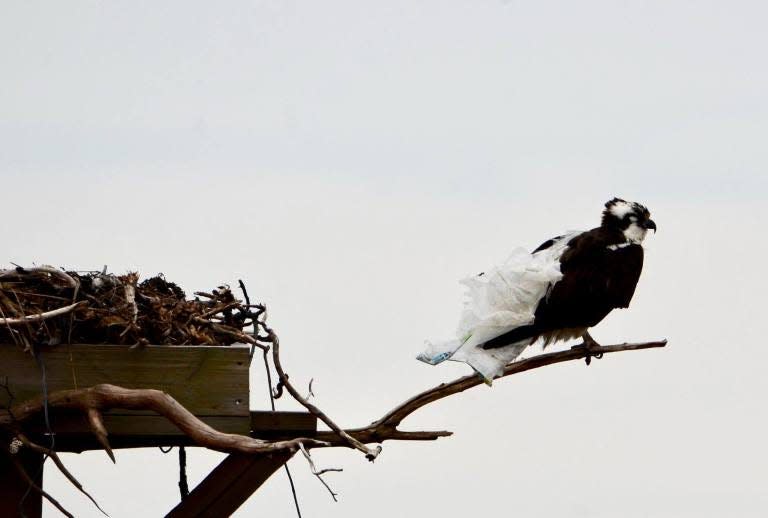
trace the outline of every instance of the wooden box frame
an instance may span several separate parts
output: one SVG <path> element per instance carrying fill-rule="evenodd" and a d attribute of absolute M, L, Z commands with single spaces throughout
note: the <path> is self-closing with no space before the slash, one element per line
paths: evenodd
<path fill-rule="evenodd" d="M 249 383 L 250 345 L 212 346 L 179 346 L 151 345 L 140 347 L 109 345 L 73 344 L 41 347 L 38 356 L 45 368 L 45 377 L 48 393 L 61 390 L 84 388 L 104 383 L 135 389 L 151 388 L 165 391 L 201 420 L 219 431 L 273 440 L 298 436 L 311 437 L 317 433 L 316 417 L 306 412 L 251 411 L 249 407 Z M 170 512 L 171 516 L 198 516 L 233 512 L 276 470 L 292 456 L 284 453 L 267 457 L 231 454 L 181 503 Z M 103 413 L 111 448 L 170 446 L 193 446 L 189 438 L 164 417 L 150 411 L 134 411 L 115 409 Z M 32 356 L 14 344 L 0 344 L 0 381 L 6 383 L 15 403 L 43 397 L 43 377 L 41 368 Z M 77 452 L 102 448 L 93 435 L 82 413 L 57 412 L 51 414 L 50 425 L 56 436 L 56 449 L 60 452 Z M 13 466 L 0 458 L 0 481 L 7 479 L 7 484 L 0 484 L 0 516 L 14 516 L 18 511 L 19 491 L 26 491 L 27 484 L 19 484 Z M 45 435 L 48 430 L 42 417 L 24 425 L 24 431 L 41 444 L 48 444 Z M 31 518 L 41 516 L 42 500 L 38 495 L 29 495 L 25 503 L 25 514 Z M 32 466 L 31 472 L 39 472 L 37 483 L 42 484 L 41 456 L 27 454 L 23 463 Z M 0 399 L 0 405 L 7 406 L 7 401 Z M 0 393 L 1 398 L 7 399 L 7 394 Z"/>

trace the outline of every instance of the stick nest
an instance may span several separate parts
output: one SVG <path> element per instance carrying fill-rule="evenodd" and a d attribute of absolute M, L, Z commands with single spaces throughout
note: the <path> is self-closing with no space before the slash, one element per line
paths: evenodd
<path fill-rule="evenodd" d="M 209 292 L 197 292 L 191 300 L 178 285 L 165 279 L 162 274 L 139 282 L 139 274 L 114 275 L 103 272 L 68 272 L 50 267 L 19 268 L 0 271 L 0 343 L 18 343 L 28 348 L 32 343 L 53 345 L 66 343 L 143 345 L 148 344 L 185 345 L 228 345 L 236 342 L 253 343 L 253 338 L 244 332 L 244 328 L 252 325 L 265 311 L 264 306 L 245 304 L 236 298 L 228 286 L 221 286 Z"/>

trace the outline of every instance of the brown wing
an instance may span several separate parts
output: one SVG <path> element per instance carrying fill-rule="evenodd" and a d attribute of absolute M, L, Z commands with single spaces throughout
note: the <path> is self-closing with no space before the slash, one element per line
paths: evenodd
<path fill-rule="evenodd" d="M 615 308 L 628 307 L 632 297 L 642 269 L 643 250 L 640 245 L 624 245 L 622 232 L 615 232 L 599 227 L 572 238 L 560 259 L 563 276 L 538 304 L 533 323 L 512 330 L 483 344 L 483 349 L 492 349 L 527 339 L 534 339 L 540 336 L 551 337 L 559 331 L 578 333 L 597 324 Z M 551 247 L 560 238 L 556 238 L 542 244 L 534 253 Z"/>
<path fill-rule="evenodd" d="M 561 270 L 564 276 L 552 289 L 546 298 L 541 301 L 536 312 L 534 325 L 539 329 L 547 330 L 577 327 L 590 327 L 596 325 L 614 308 L 628 307 L 632 297 L 642 269 L 643 257 L 643 248 L 639 245 L 617 245 L 617 241 L 623 241 L 623 236 L 598 228 L 575 237 L 561 257 Z"/>

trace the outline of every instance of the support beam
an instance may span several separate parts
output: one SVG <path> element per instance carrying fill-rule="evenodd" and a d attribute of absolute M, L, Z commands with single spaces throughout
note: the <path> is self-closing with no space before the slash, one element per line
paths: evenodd
<path fill-rule="evenodd" d="M 250 424 L 251 436 L 257 438 L 273 440 L 282 440 L 287 438 L 302 437 L 306 437 L 311 438 L 317 436 L 317 417 L 309 412 L 303 411 L 252 411 L 250 413 Z"/>
<path fill-rule="evenodd" d="M 7 452 L 0 452 L 0 516 L 5 517 L 25 516 L 29 518 L 42 518 L 42 496 L 33 489 L 29 489 L 29 484 L 23 480 Z M 42 454 L 30 451 L 26 447 L 15 455 L 37 486 L 42 488 L 43 484 Z M 19 505 L 23 498 L 23 506 Z"/>
<path fill-rule="evenodd" d="M 292 453 L 281 452 L 268 456 L 259 456 L 240 454 L 230 454 L 179 504 L 167 514 L 165 518 L 221 517 L 230 516 L 277 470 L 291 458 Z"/>

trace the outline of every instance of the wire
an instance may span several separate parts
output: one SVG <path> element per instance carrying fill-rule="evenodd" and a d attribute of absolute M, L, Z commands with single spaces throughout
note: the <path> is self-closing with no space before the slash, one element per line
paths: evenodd
<path fill-rule="evenodd" d="M 276 412 L 275 399 L 272 389 L 272 379 L 268 359 L 268 349 L 263 349 L 263 355 L 264 365 L 267 378 L 267 387 L 270 399 L 271 410 Z M 296 511 L 298 518 L 302 518 L 299 502 L 295 486 L 288 464 L 286 462 L 284 469 L 288 478 Z M 250 307 L 251 303 L 247 290 L 242 280 L 239 280 L 239 286 L 244 296 L 247 305 Z M 254 337 L 258 337 L 259 322 L 257 318 L 252 317 L 253 323 L 253 333 Z M 252 346 L 250 356 L 252 357 L 256 346 Z"/>
<path fill-rule="evenodd" d="M 272 390 L 271 374 L 268 361 L 268 351 L 264 349 L 263 354 L 265 369 L 267 375 L 268 389 L 272 412 L 276 409 L 274 396 Z M 287 462 L 284 466 L 285 471 L 288 478 L 294 502 L 298 518 L 302 517 L 294 482 Z"/>
<path fill-rule="evenodd" d="M 30 343 L 29 344 L 31 352 L 41 371 L 41 381 L 43 396 L 43 401 L 44 421 L 47 433 L 50 439 L 50 444 L 49 451 L 54 451 L 55 447 L 55 435 L 50 423 L 47 377 L 45 363 L 40 356 L 35 345 Z M 23 508 L 24 503 L 28 497 L 32 489 L 32 479 L 31 477 L 29 486 L 20 500 L 18 504 L 18 509 L 20 516 L 26 518 Z M 45 463 L 50 456 L 45 453 L 39 467 L 35 478 L 39 478 L 43 471 Z"/>
<path fill-rule="evenodd" d="M 189 490 L 186 469 L 186 451 L 184 446 L 180 446 L 178 450 L 179 462 L 179 482 L 178 484 L 182 501 L 189 496 Z"/>
<path fill-rule="evenodd" d="M 186 451 L 184 446 L 178 446 L 179 472 L 179 479 L 178 486 L 180 491 L 180 495 L 182 502 L 189 494 L 189 489 L 186 468 L 187 460 Z M 169 445 L 166 450 L 163 446 L 159 446 L 160 451 L 164 454 L 170 453 L 174 447 Z"/>

